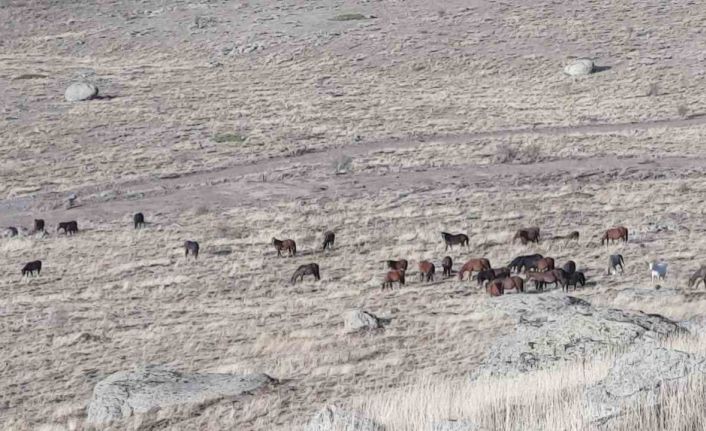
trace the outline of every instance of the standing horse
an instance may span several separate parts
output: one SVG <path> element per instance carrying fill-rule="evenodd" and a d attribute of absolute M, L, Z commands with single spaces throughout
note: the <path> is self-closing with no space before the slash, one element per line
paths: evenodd
<path fill-rule="evenodd" d="M 405 271 L 397 270 L 390 270 L 386 275 L 382 284 L 382 289 L 380 290 L 385 290 L 386 287 L 392 289 L 393 282 L 398 282 L 400 287 L 405 284 Z"/>
<path fill-rule="evenodd" d="M 453 263 L 451 257 L 447 256 L 442 259 L 443 276 L 446 277 L 451 277 L 452 273 L 452 265 Z"/>
<path fill-rule="evenodd" d="M 194 241 L 186 240 L 188 241 L 185 241 L 183 246 L 185 250 L 185 258 L 187 258 L 190 253 L 193 255 L 194 259 L 198 259 L 199 250 L 200 248 L 198 242 Z"/>
<path fill-rule="evenodd" d="M 61 222 L 59 223 L 57 228 L 57 232 L 63 229 L 66 234 L 68 235 L 72 235 L 78 232 L 78 228 L 77 223 L 76 221 L 70 221 L 68 222 Z"/>
<path fill-rule="evenodd" d="M 481 287 L 487 281 L 492 281 L 492 280 L 505 278 L 510 276 L 512 274 L 508 268 L 498 268 L 496 269 L 490 269 L 484 270 L 479 272 L 477 276 L 478 286 Z"/>
<path fill-rule="evenodd" d="M 441 232 L 441 234 L 446 246 L 445 250 L 451 249 L 453 245 L 459 245 L 468 247 L 469 243 L 469 237 L 465 234 L 459 233 L 461 234 L 452 234 L 444 232 Z"/>
<path fill-rule="evenodd" d="M 408 261 L 405 259 L 401 259 L 397 260 L 389 260 L 385 261 L 387 265 L 388 268 L 395 270 L 406 271 L 408 267 Z"/>
<path fill-rule="evenodd" d="M 332 249 L 335 241 L 335 233 L 332 231 L 327 231 L 324 233 L 324 237 L 323 246 L 322 250 L 326 250 L 328 248 L 330 250 Z"/>
<path fill-rule="evenodd" d="M 36 233 L 45 231 L 45 223 L 43 219 L 34 219 L 34 232 Z"/>
<path fill-rule="evenodd" d="M 537 261 L 536 270 L 540 272 L 546 271 L 550 271 L 555 269 L 555 261 L 553 258 L 549 257 L 545 257 L 543 258 L 542 258 Z"/>
<path fill-rule="evenodd" d="M 464 273 L 469 271 L 469 280 L 471 279 L 474 271 L 479 272 L 485 270 L 492 268 L 491 267 L 489 260 L 485 258 L 474 258 L 466 262 L 461 268 L 458 275 L 459 276 L 459 280 L 463 280 Z"/>
<path fill-rule="evenodd" d="M 623 226 L 618 226 L 606 230 L 602 237 L 601 241 L 601 245 L 605 244 L 607 245 L 609 241 L 612 242 L 623 240 L 624 242 L 628 242 L 628 229 Z"/>
<path fill-rule="evenodd" d="M 576 264 L 573 260 L 569 260 L 564 264 L 562 268 L 566 273 L 570 275 L 574 273 L 576 270 Z"/>
<path fill-rule="evenodd" d="M 134 213 L 133 219 L 134 229 L 137 229 L 145 226 L 145 219 L 143 213 L 139 212 L 135 214 Z"/>
<path fill-rule="evenodd" d="M 290 257 L 295 256 L 296 254 L 296 244 L 294 240 L 288 239 L 283 240 L 279 240 L 273 237 L 271 242 L 277 251 L 278 258 L 282 256 L 282 250 L 287 251 Z"/>
<path fill-rule="evenodd" d="M 529 242 L 539 243 L 540 237 L 540 227 L 531 227 L 529 228 L 519 229 L 516 233 L 513 238 L 513 243 L 520 238 L 521 244 L 525 245 Z"/>
<path fill-rule="evenodd" d="M 574 290 L 576 290 L 578 286 L 576 285 L 580 284 L 583 288 L 584 287 L 586 282 L 585 277 L 583 273 L 578 271 L 576 271 L 568 275 L 566 283 L 566 288 L 568 293 L 568 287 L 573 285 L 574 286 Z"/>
<path fill-rule="evenodd" d="M 420 276 L 420 281 L 424 281 L 426 279 L 427 282 L 433 281 L 435 272 L 435 268 L 434 264 L 428 261 L 422 261 L 418 264 Z"/>
<path fill-rule="evenodd" d="M 666 277 L 668 264 L 665 262 L 650 262 L 648 263 L 651 273 L 651 279 L 654 284 L 655 279 L 660 280 L 664 280 Z"/>
<path fill-rule="evenodd" d="M 624 263 L 623 256 L 619 254 L 613 254 L 615 255 L 610 255 L 609 257 L 608 264 L 609 262 L 608 270 L 608 274 L 611 274 L 611 270 L 615 273 L 617 273 L 617 267 L 621 267 L 620 268 L 621 275 L 624 271 Z"/>

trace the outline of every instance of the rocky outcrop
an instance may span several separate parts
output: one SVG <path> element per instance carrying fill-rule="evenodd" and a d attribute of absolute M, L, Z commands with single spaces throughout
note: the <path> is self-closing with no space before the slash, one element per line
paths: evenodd
<path fill-rule="evenodd" d="M 637 406 L 650 411 L 660 403 L 660 391 L 666 387 L 678 389 L 686 384 L 689 376 L 706 371 L 706 362 L 685 352 L 650 346 L 641 346 L 616 359 L 606 378 L 585 390 L 586 407 L 589 421 L 605 425 L 612 419 L 619 417 Z"/>
<path fill-rule="evenodd" d="M 357 309 L 348 311 L 344 315 L 344 330 L 349 333 L 354 332 L 359 332 L 363 331 L 376 330 L 381 328 L 386 321 L 366 311 Z"/>
<path fill-rule="evenodd" d="M 227 374 L 187 374 L 155 366 L 148 366 L 132 371 L 123 371 L 112 374 L 97 384 L 88 408 L 88 423 L 95 425 L 107 424 L 133 415 L 171 406 L 205 402 L 223 397 L 232 397 L 247 394 L 257 389 L 263 388 L 275 382 L 272 378 L 264 374 L 239 375 Z"/>
<path fill-rule="evenodd" d="M 552 293 L 537 295 L 506 295 L 489 302 L 485 305 L 517 319 L 516 331 L 501 338 L 492 346 L 484 362 L 474 374 L 473 378 L 516 375 L 534 370 L 551 368 L 564 362 L 575 363 L 619 348 L 623 349 L 646 344 L 655 345 L 660 337 L 686 331 L 678 323 L 659 315 L 605 308 L 598 308 L 579 298 Z"/>
<path fill-rule="evenodd" d="M 332 405 L 333 406 L 327 406 L 320 410 L 309 422 L 304 431 L 384 431 L 384 427 L 372 420 L 355 413 L 349 412 Z"/>

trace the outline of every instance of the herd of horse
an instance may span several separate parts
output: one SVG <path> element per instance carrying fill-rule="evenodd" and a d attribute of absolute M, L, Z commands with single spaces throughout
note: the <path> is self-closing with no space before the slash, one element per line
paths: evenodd
<path fill-rule="evenodd" d="M 457 272 L 459 281 L 468 273 L 468 280 L 476 279 L 479 288 L 484 287 L 491 296 L 503 295 L 506 290 L 514 290 L 519 293 L 524 292 L 529 283 L 533 283 L 536 290 L 541 291 L 550 284 L 568 292 L 570 287 L 577 288 L 586 284 L 585 274 L 577 269 L 577 264 L 572 260 L 568 260 L 562 267 L 557 267 L 554 258 L 537 254 L 516 256 L 507 266 L 493 268 L 488 258 L 472 258 L 465 262 Z M 407 259 L 385 260 L 388 269 L 382 284 L 382 290 L 393 288 L 394 282 L 400 286 L 404 285 L 409 263 Z M 308 276 L 313 276 L 316 281 L 320 280 L 320 268 L 316 262 L 298 266 L 290 280 L 292 285 Z M 513 243 L 519 240 L 523 245 L 540 242 L 541 233 L 539 227 L 531 227 L 518 230 L 512 238 Z M 601 237 L 601 245 L 617 241 L 628 242 L 628 229 L 623 226 L 616 226 L 606 230 Z M 286 255 L 290 257 L 296 256 L 297 248 L 295 240 L 271 238 L 278 257 Z M 469 236 L 462 233 L 455 234 L 440 232 L 447 251 L 455 246 L 469 247 Z M 418 262 L 419 282 L 433 282 L 436 270 L 435 264 L 427 260 Z M 608 264 L 608 273 L 624 272 L 624 257 L 619 254 L 609 255 Z M 22 276 L 40 276 L 43 262 L 36 260 L 23 265 Z M 701 281 L 706 288 L 706 266 L 702 266 L 689 278 L 688 287 L 697 287 Z M 73 220 L 58 223 L 56 230 L 70 236 L 78 233 L 78 223 Z M 649 266 L 653 280 L 666 278 L 667 264 L 652 262 Z M 183 243 L 186 259 L 189 255 L 198 260 L 200 246 L 197 241 L 188 240 Z M 443 278 L 451 278 L 453 271 L 453 262 L 451 256 L 445 256 L 441 261 Z M 322 251 L 333 249 L 336 236 L 333 231 L 326 231 L 323 236 Z M 145 228 L 146 224 L 144 215 L 139 212 L 133 215 L 133 225 L 135 229 Z M 29 233 L 46 234 L 44 219 L 34 219 L 34 229 Z M 551 238 L 578 241 L 580 235 L 578 231 L 573 231 L 565 235 Z M 19 233 L 17 227 L 9 227 L 5 230 L 6 236 L 15 236 Z"/>

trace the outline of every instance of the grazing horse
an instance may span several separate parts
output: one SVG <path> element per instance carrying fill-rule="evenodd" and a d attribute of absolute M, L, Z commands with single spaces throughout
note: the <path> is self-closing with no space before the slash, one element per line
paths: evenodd
<path fill-rule="evenodd" d="M 652 262 L 648 263 L 651 274 L 651 279 L 654 284 L 655 279 L 662 280 L 666 279 L 667 272 L 667 268 L 668 264 L 665 262 L 656 263 L 658 262 Z"/>
<path fill-rule="evenodd" d="M 617 240 L 622 240 L 627 243 L 628 239 L 628 229 L 623 226 L 618 226 L 606 230 L 602 237 L 601 241 L 601 245 L 605 244 L 607 245 L 609 241 L 614 242 Z"/>
<path fill-rule="evenodd" d="M 573 260 L 569 260 L 564 264 L 562 268 L 566 273 L 570 275 L 574 273 L 576 270 L 576 264 Z"/>
<path fill-rule="evenodd" d="M 421 261 L 418 265 L 419 269 L 419 273 L 420 281 L 426 280 L 428 282 L 433 281 L 435 272 L 435 268 L 434 264 L 428 261 Z"/>
<path fill-rule="evenodd" d="M 34 232 L 44 232 L 45 230 L 45 223 L 43 219 L 34 219 Z"/>
<path fill-rule="evenodd" d="M 527 271 L 531 269 L 536 269 L 538 261 L 544 257 L 540 254 L 535 254 L 533 255 L 527 255 L 519 256 L 512 260 L 512 262 L 508 265 L 511 270 L 515 272 L 520 272 Z"/>
<path fill-rule="evenodd" d="M 5 229 L 3 233 L 3 237 L 14 237 L 18 235 L 18 229 L 15 227 L 10 226 Z"/>
<path fill-rule="evenodd" d="M 574 286 L 574 290 L 578 289 L 577 288 L 577 284 L 580 284 L 583 288 L 585 285 L 586 281 L 583 272 L 580 272 L 576 271 L 568 275 L 566 282 L 566 289 L 568 293 L 568 287 L 572 285 Z"/>
<path fill-rule="evenodd" d="M 447 256 L 442 259 L 443 276 L 446 277 L 451 277 L 452 273 L 452 265 L 453 263 L 451 257 Z"/>
<path fill-rule="evenodd" d="M 405 271 L 394 269 L 389 271 L 386 275 L 383 283 L 382 284 L 382 289 L 380 290 L 385 290 L 386 286 L 387 287 L 392 290 L 392 285 L 395 281 L 399 283 L 400 287 L 405 284 Z"/>
<path fill-rule="evenodd" d="M 63 229 L 66 234 L 68 235 L 72 235 L 78 232 L 78 226 L 76 221 L 71 221 L 67 222 L 61 222 L 59 223 L 57 228 L 57 232 Z"/>
<path fill-rule="evenodd" d="M 479 287 L 483 285 L 487 281 L 509 277 L 512 274 L 508 268 L 498 268 L 496 269 L 489 269 L 480 271 L 477 276 L 478 284 Z"/>
<path fill-rule="evenodd" d="M 40 274 L 42 266 L 42 262 L 39 260 L 38 260 L 27 263 L 22 269 L 22 276 L 27 276 L 32 275 L 33 277 L 35 270 L 36 272 L 38 277 Z"/>
<path fill-rule="evenodd" d="M 327 248 L 330 250 L 333 248 L 335 240 L 335 233 L 332 231 L 326 231 L 324 234 L 324 238 L 322 250 L 326 250 Z"/>
<path fill-rule="evenodd" d="M 199 250 L 199 246 L 198 242 L 194 241 L 188 241 L 188 240 L 184 242 L 185 256 L 187 258 L 190 252 L 194 257 L 194 259 L 198 259 Z"/>
<path fill-rule="evenodd" d="M 479 272 L 485 270 L 492 268 L 491 267 L 489 260 L 485 258 L 474 258 L 466 262 L 461 268 L 459 272 L 459 280 L 463 280 L 463 276 L 465 272 L 469 272 L 469 280 L 471 279 L 474 271 Z"/>
<path fill-rule="evenodd" d="M 134 214 L 133 218 L 134 228 L 137 229 L 145 226 L 145 219 L 143 213 L 139 212 L 135 214 Z"/>
<path fill-rule="evenodd" d="M 504 282 L 504 286 L 505 290 L 514 288 L 518 293 L 524 292 L 524 278 L 517 276 L 511 276 L 506 278 Z M 509 287 L 511 283 L 512 287 Z"/>
<path fill-rule="evenodd" d="M 490 282 L 486 288 L 486 290 L 490 296 L 496 297 L 504 294 L 504 284 L 502 280 L 494 280 Z"/>
<path fill-rule="evenodd" d="M 295 256 L 296 254 L 296 244 L 294 240 L 288 239 L 283 240 L 279 240 L 273 237 L 272 239 L 272 243 L 277 251 L 278 258 L 282 256 L 282 252 L 283 250 L 288 252 L 290 257 Z"/>
<path fill-rule="evenodd" d="M 454 245 L 459 245 L 468 247 L 469 243 L 469 237 L 466 235 L 461 233 L 459 234 L 452 234 L 444 232 L 441 232 L 441 234 L 446 246 L 445 250 L 447 250 Z"/>
<path fill-rule="evenodd" d="M 565 285 L 566 280 L 563 274 L 562 270 L 550 270 L 552 271 L 540 272 L 532 272 L 528 273 L 527 278 L 527 282 L 534 281 L 535 287 L 538 291 L 542 291 L 546 284 L 554 284 L 555 286 L 558 284 Z"/>
<path fill-rule="evenodd" d="M 540 272 L 555 270 L 555 261 L 553 258 L 549 257 L 540 258 L 537 262 L 536 270 Z"/>
<path fill-rule="evenodd" d="M 395 270 L 406 271 L 408 267 L 408 261 L 405 259 L 400 259 L 398 260 L 389 260 L 385 261 L 388 268 Z"/>
<path fill-rule="evenodd" d="M 540 237 L 540 227 L 531 227 L 529 228 L 519 229 L 516 233 L 513 238 L 513 243 L 520 238 L 521 244 L 525 245 L 529 242 L 539 243 Z"/>
<path fill-rule="evenodd" d="M 619 254 L 613 254 L 615 255 L 610 255 L 609 257 L 608 264 L 609 262 L 608 270 L 608 274 L 611 274 L 611 270 L 616 273 L 617 273 L 617 267 L 621 267 L 620 268 L 621 275 L 624 271 L 624 263 L 623 256 Z"/>
<path fill-rule="evenodd" d="M 291 278 L 290 282 L 293 286 L 296 282 L 298 277 L 302 282 L 305 275 L 313 275 L 316 281 L 320 281 L 319 265 L 315 263 L 310 263 L 303 265 L 299 266 Z"/>
<path fill-rule="evenodd" d="M 690 278 L 688 283 L 688 287 L 693 288 L 697 288 L 699 284 L 699 281 L 703 281 L 706 288 L 706 265 L 702 265 L 701 267 L 694 272 Z"/>

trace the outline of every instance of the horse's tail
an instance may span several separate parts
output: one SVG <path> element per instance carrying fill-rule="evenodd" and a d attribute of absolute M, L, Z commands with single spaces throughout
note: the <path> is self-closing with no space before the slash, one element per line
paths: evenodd
<path fill-rule="evenodd" d="M 313 268 L 314 275 L 316 280 L 320 280 L 319 266 L 317 265 L 316 264 Z"/>
<path fill-rule="evenodd" d="M 629 229 L 625 228 L 625 241 L 628 242 L 628 230 Z"/>

